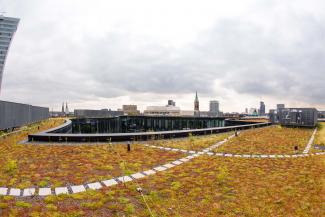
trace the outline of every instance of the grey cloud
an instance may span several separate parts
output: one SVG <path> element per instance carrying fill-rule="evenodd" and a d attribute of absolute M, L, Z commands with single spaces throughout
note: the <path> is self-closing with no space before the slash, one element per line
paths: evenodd
<path fill-rule="evenodd" d="M 130 32 L 108 32 L 99 37 L 89 36 L 84 32 L 77 38 L 71 37 L 63 31 L 70 26 L 51 17 L 45 20 L 40 18 L 37 22 L 33 23 L 39 10 L 33 9 L 33 5 L 23 12 L 23 20 L 14 42 L 14 47 L 10 52 L 11 57 L 8 62 L 5 74 L 7 92 L 14 94 L 19 101 L 27 100 L 37 104 L 59 103 L 67 99 L 79 100 L 84 101 L 98 97 L 108 98 L 139 93 L 149 93 L 160 95 L 180 94 L 193 93 L 196 89 L 203 95 L 216 95 L 214 81 L 218 80 L 223 89 L 233 90 L 240 94 L 247 94 L 259 97 L 269 96 L 282 99 L 287 97 L 293 100 L 303 100 L 310 103 L 325 102 L 325 87 L 322 83 L 325 78 L 325 36 L 324 19 L 317 19 L 311 14 L 296 14 L 289 10 L 283 23 L 274 21 L 269 29 L 242 17 L 225 18 L 217 21 L 212 28 L 199 34 L 196 40 L 184 47 L 178 48 L 160 42 L 148 37 L 135 35 Z M 270 14 L 270 18 L 276 18 L 277 14 Z M 271 9 L 274 5 L 267 1 Z"/>

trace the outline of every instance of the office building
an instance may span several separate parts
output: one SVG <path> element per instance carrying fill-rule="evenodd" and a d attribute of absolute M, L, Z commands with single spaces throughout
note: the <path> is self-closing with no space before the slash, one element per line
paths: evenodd
<path fill-rule="evenodd" d="M 7 58 L 10 45 L 17 28 L 19 21 L 19 19 L 15 18 L 7 17 L 0 15 L 0 94 L 1 92 L 1 87 L 3 75 L 5 64 Z"/>
<path fill-rule="evenodd" d="M 137 105 L 123 105 L 122 108 L 122 112 L 123 110 L 124 114 L 131 115 L 139 115 L 140 113 L 141 112 L 137 109 Z"/>
<path fill-rule="evenodd" d="M 168 106 L 148 106 L 144 111 L 144 115 L 164 116 L 179 116 L 181 112 L 179 107 L 174 106 L 170 106 L 166 105 Z"/>
<path fill-rule="evenodd" d="M 215 100 L 211 100 L 210 103 L 210 110 L 208 110 L 212 113 L 219 113 L 219 101 Z"/>
<path fill-rule="evenodd" d="M 277 104 L 277 110 L 284 109 L 285 108 L 285 104 Z"/>
<path fill-rule="evenodd" d="M 260 106 L 259 113 L 260 116 L 264 116 L 265 114 L 265 103 L 264 102 L 260 102 Z"/>

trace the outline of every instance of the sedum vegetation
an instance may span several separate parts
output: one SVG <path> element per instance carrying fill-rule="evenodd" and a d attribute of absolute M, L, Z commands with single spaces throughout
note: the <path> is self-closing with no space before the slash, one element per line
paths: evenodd
<path fill-rule="evenodd" d="M 298 152 L 301 153 L 303 152 L 313 132 L 313 129 L 301 128 L 287 128 L 279 126 L 273 126 L 275 127 L 260 128 L 252 130 L 244 131 L 237 137 L 228 141 L 228 142 L 214 150 L 215 152 L 219 152 L 239 154 L 294 154 L 295 152 L 294 146 L 298 146 Z"/>
<path fill-rule="evenodd" d="M 212 156 L 201 156 L 188 162 L 152 176 L 136 181 L 102 189 L 98 191 L 88 190 L 83 193 L 68 195 L 50 196 L 43 198 L 37 196 L 30 198 L 17 198 L 9 196 L 0 196 L 0 216 L 62 216 L 66 217 L 79 216 L 174 216 L 212 216 L 232 217 L 243 216 L 251 217 L 260 216 L 325 216 L 324 198 L 325 192 L 325 156 L 315 156 L 292 159 L 260 159 L 228 158 Z M 102 155 L 114 156 L 101 146 L 86 146 L 93 151 L 70 149 L 70 146 L 60 146 L 46 153 L 49 160 L 60 168 L 55 174 L 42 175 L 38 180 L 40 185 L 51 186 L 55 185 L 53 180 L 57 180 L 63 183 L 67 183 L 82 174 L 86 177 L 100 177 L 93 173 L 89 175 L 92 171 L 76 166 L 77 162 L 96 171 L 95 165 L 104 167 L 106 171 L 114 171 L 122 173 L 129 173 L 133 169 L 131 165 L 139 163 L 139 167 L 146 167 L 150 162 L 165 163 L 171 158 L 176 159 L 180 157 L 174 152 L 161 152 L 148 148 L 144 150 L 141 146 L 134 147 L 134 154 L 130 159 L 124 149 L 115 148 L 124 161 L 118 163 L 117 168 L 114 164 L 95 164 L 97 160 L 104 163 Z M 300 150 L 304 148 L 311 134 L 308 130 L 272 128 L 245 131 L 239 137 L 234 139 L 239 146 L 250 144 L 248 135 L 253 135 L 255 143 L 264 140 L 265 148 L 255 147 L 257 151 L 262 151 L 275 153 L 287 150 L 285 144 L 302 140 L 306 142 Z M 48 166 L 43 158 L 32 152 L 40 151 L 38 146 L 16 146 L 13 138 L 6 138 L 7 143 L 1 143 L 0 147 L 3 148 L 10 144 L 9 148 L 4 149 L 9 157 L 8 165 L 4 166 L 12 175 L 3 170 L 0 174 L 22 180 L 22 169 L 27 164 L 34 164 L 35 168 L 30 169 L 33 175 L 46 172 L 38 164 L 43 163 Z M 195 137 L 195 143 L 206 148 L 206 137 Z M 282 145 L 277 145 L 273 138 L 284 138 L 281 133 L 287 136 Z M 62 158 L 63 154 L 68 154 L 74 167 L 64 167 L 70 163 Z M 29 157 L 28 163 L 21 163 L 21 156 L 25 156 L 25 151 Z M 153 156 L 142 155 L 137 150 L 142 152 L 151 151 L 146 153 Z M 141 186 L 143 195 L 136 190 Z M 55 159 L 63 162 L 56 165 Z M 180 139 L 174 143 L 182 144 Z M 40 150 L 53 147 L 45 146 Z M 1 157 L 7 156 L 0 151 Z M 237 141 L 241 137 L 243 144 Z M 228 146 L 231 140 L 223 146 Z M 154 161 L 152 158 L 159 158 Z"/>
<path fill-rule="evenodd" d="M 95 181 L 104 180 L 122 175 L 121 163 L 121 158 L 126 162 L 129 173 L 141 171 L 149 169 L 157 165 L 172 161 L 185 155 L 180 153 L 172 152 L 167 152 L 159 150 L 146 148 L 141 145 L 137 144 L 132 145 L 132 152 L 127 152 L 126 145 L 110 145 L 106 144 L 96 145 L 66 146 L 36 145 L 16 144 L 26 137 L 26 132 L 8 136 L 0 140 L 0 146 L 2 151 L 0 153 L 0 186 L 24 188 L 31 187 L 57 187 L 69 184 L 79 185 Z M 44 128 L 52 127 L 63 122 L 52 119 L 41 124 Z"/>

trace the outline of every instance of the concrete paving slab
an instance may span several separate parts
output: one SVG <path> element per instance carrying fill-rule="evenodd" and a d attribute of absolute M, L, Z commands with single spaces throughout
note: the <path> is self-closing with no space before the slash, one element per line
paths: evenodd
<path fill-rule="evenodd" d="M 113 179 L 108 180 L 102 181 L 104 184 L 104 185 L 108 187 L 113 186 L 118 184 L 119 183 L 115 180 Z"/>
<path fill-rule="evenodd" d="M 141 173 L 134 173 L 136 174 L 132 174 L 131 177 L 135 179 L 140 179 L 145 177 L 146 176 Z"/>
<path fill-rule="evenodd" d="M 74 186 L 71 186 L 72 192 L 75 193 L 85 192 L 86 190 L 86 188 L 82 185 L 78 185 Z"/>
<path fill-rule="evenodd" d="M 175 166 L 175 165 L 169 163 L 164 165 L 163 166 L 167 168 L 171 168 Z"/>
<path fill-rule="evenodd" d="M 155 170 L 160 172 L 161 171 L 167 170 L 167 168 L 160 166 L 153 168 Z"/>
<path fill-rule="evenodd" d="M 69 194 L 68 188 L 66 187 L 59 187 L 55 188 L 55 193 L 56 195 L 65 194 Z"/>
<path fill-rule="evenodd" d="M 98 182 L 94 182 L 96 183 L 90 183 L 86 185 L 91 189 L 96 190 L 103 188 L 102 187 L 102 185 Z"/>
<path fill-rule="evenodd" d="M 20 196 L 21 192 L 21 189 L 13 188 L 12 187 L 9 191 L 9 195 L 12 196 Z"/>
<path fill-rule="evenodd" d="M 23 190 L 23 195 L 24 197 L 31 196 L 35 195 L 36 189 L 34 188 L 27 188 Z"/>
<path fill-rule="evenodd" d="M 0 190 L 0 195 L 7 195 L 8 189 L 8 188 L 1 187 Z"/>
<path fill-rule="evenodd" d="M 152 170 L 149 170 L 142 172 L 146 175 L 152 175 L 156 173 L 156 171 Z"/>
<path fill-rule="evenodd" d="M 52 195 L 51 188 L 39 188 L 39 190 L 38 195 L 41 196 L 45 196 Z"/>
<path fill-rule="evenodd" d="M 124 176 L 116 178 L 121 182 L 124 183 L 129 182 L 133 180 L 131 177 L 127 176 Z"/>
<path fill-rule="evenodd" d="M 181 158 L 183 159 L 179 159 L 179 161 L 186 162 L 188 162 L 190 160 L 186 158 Z"/>
<path fill-rule="evenodd" d="M 173 162 L 172 163 L 172 164 L 177 165 L 179 165 L 183 163 L 182 161 L 177 160 Z"/>

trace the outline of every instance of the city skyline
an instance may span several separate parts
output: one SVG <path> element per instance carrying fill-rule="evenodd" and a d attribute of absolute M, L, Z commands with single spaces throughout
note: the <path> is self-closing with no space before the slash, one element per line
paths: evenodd
<path fill-rule="evenodd" d="M 274 108 L 276 104 L 283 102 L 290 107 L 315 107 L 321 110 L 325 110 L 322 82 L 325 78 L 325 74 L 322 70 L 325 51 L 319 44 L 323 44 L 324 40 L 322 36 L 325 4 L 321 1 L 311 1 L 315 4 L 305 4 L 302 0 L 291 3 L 287 1 L 248 1 L 248 3 L 236 2 L 236 9 L 232 6 L 234 2 L 227 3 L 215 1 L 207 5 L 188 0 L 185 5 L 180 1 L 176 1 L 173 8 L 163 3 L 156 5 L 143 1 L 127 4 L 100 1 L 95 5 L 90 2 L 40 1 L 34 0 L 27 2 L 11 1 L 3 0 L 2 9 L 7 12 L 6 16 L 21 18 L 20 25 L 8 56 L 0 99 L 46 106 L 59 111 L 61 101 L 69 101 L 70 108 L 97 108 L 108 107 L 116 110 L 124 104 L 137 104 L 142 111 L 146 105 L 160 105 L 170 98 L 174 99 L 180 107 L 188 110 L 193 107 L 193 91 L 198 90 L 200 97 L 200 106 L 202 110 L 208 110 L 210 100 L 217 99 L 221 105 L 220 110 L 227 112 L 242 112 L 247 107 L 259 107 L 259 101 L 265 102 L 267 109 Z M 277 18 L 283 24 L 278 26 Z M 152 9 L 149 16 L 147 8 Z"/>

